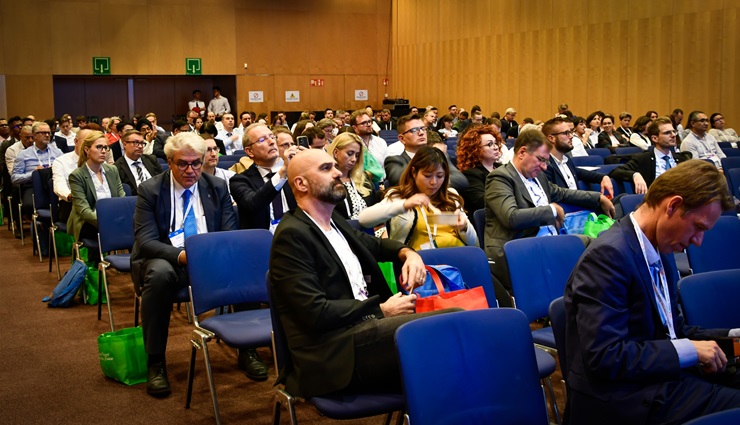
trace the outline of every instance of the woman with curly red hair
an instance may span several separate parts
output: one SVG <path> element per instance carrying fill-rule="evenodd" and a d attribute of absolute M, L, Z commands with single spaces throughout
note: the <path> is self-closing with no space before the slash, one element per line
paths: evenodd
<path fill-rule="evenodd" d="M 503 141 L 499 133 L 490 126 L 477 126 L 470 129 L 459 139 L 457 147 L 457 164 L 459 169 L 469 182 L 468 188 L 462 191 L 462 196 L 470 218 L 477 209 L 485 208 L 485 185 L 487 175 L 496 167 L 501 155 L 501 149 Z"/>

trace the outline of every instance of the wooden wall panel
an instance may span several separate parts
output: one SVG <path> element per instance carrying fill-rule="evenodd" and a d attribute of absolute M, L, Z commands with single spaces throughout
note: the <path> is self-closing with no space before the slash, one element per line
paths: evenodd
<path fill-rule="evenodd" d="M 735 7 L 724 11 L 723 32 L 723 44 L 721 49 L 711 49 L 721 55 L 722 61 L 722 78 L 719 84 L 722 91 L 720 98 L 719 112 L 723 113 L 726 118 L 733 117 L 733 121 L 727 121 L 726 125 L 737 130 L 740 129 L 740 103 L 737 99 L 737 94 L 740 93 L 740 83 L 737 77 L 740 73 L 740 31 L 737 30 L 740 25 L 740 7 Z"/>
<path fill-rule="evenodd" d="M 259 116 L 260 113 L 269 113 L 273 108 L 275 95 L 274 90 L 274 76 L 265 76 L 241 75 L 236 77 L 237 91 L 240 95 L 236 103 L 239 111 L 247 110 L 256 112 Z M 249 91 L 263 91 L 264 95 L 264 101 L 260 103 L 249 103 L 248 96 Z"/>
<path fill-rule="evenodd" d="M 38 119 L 46 119 L 54 116 L 54 111 L 53 96 L 48 95 L 53 92 L 53 83 L 51 75 L 6 75 L 6 89 L 8 102 L 7 111 L 9 116 L 15 115 L 24 116 L 32 114 Z"/>

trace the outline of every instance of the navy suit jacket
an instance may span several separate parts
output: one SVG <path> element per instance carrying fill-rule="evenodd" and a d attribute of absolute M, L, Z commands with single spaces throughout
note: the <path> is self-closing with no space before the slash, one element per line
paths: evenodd
<path fill-rule="evenodd" d="M 265 182 L 258 169 L 256 164 L 252 164 L 247 170 L 240 174 L 234 175 L 230 180 L 231 194 L 237 204 L 239 212 L 239 223 L 241 229 L 270 229 L 270 205 L 275 197 L 280 195 L 270 180 Z M 286 198 L 288 210 L 293 210 L 297 204 L 287 181 L 282 188 Z"/>
<path fill-rule="evenodd" d="M 610 172 L 610 177 L 620 181 L 632 183 L 634 174 L 639 172 L 649 188 L 655 179 L 656 159 L 655 150 L 652 146 L 645 152 L 634 154 L 628 162 L 619 166 Z M 678 153 L 674 151 L 672 153 L 674 160 L 678 163 L 691 159 L 692 155 L 690 152 L 682 152 Z"/>
<path fill-rule="evenodd" d="M 653 397 L 670 381 L 676 381 L 683 372 L 676 351 L 668 338 L 660 317 L 653 290 L 651 277 L 631 219 L 627 215 L 590 244 L 576 266 L 566 286 L 564 298 L 566 313 L 566 356 L 569 372 L 567 379 L 571 412 L 579 416 L 577 423 L 645 423 Z M 729 329 L 706 330 L 687 326 L 677 304 L 676 282 L 679 278 L 673 255 L 661 255 L 670 293 L 674 327 L 678 338 L 704 339 L 728 334 Z M 591 407 L 594 399 L 598 400 L 600 408 Z M 603 411 L 605 405 L 614 411 Z"/>
<path fill-rule="evenodd" d="M 593 171 L 586 170 L 575 166 L 572 161 L 572 158 L 569 157 L 566 165 L 576 180 L 576 185 L 580 181 L 590 184 L 600 184 L 605 174 Z M 568 187 L 566 180 L 551 154 L 547 169 L 543 171 L 549 182 L 567 189 Z"/>
<path fill-rule="evenodd" d="M 147 259 L 160 258 L 168 261 L 175 267 L 179 267 L 177 258 L 183 249 L 172 246 L 169 238 L 171 222 L 171 204 L 172 196 L 169 170 L 142 183 L 138 189 L 138 196 L 134 218 L 134 232 L 135 240 L 131 256 L 132 279 L 137 289 L 142 279 L 142 265 Z M 225 180 L 203 173 L 198 181 L 198 191 L 206 220 L 208 232 L 231 230 L 238 229 L 236 216 Z"/>
<path fill-rule="evenodd" d="M 131 196 L 137 196 L 138 192 L 137 190 L 136 179 L 124 157 L 123 156 L 116 160 L 114 164 L 118 170 L 122 183 L 128 184 L 131 190 Z M 143 155 L 139 158 L 143 165 L 152 177 L 162 173 L 163 170 L 159 162 L 155 156 L 151 155 Z"/>

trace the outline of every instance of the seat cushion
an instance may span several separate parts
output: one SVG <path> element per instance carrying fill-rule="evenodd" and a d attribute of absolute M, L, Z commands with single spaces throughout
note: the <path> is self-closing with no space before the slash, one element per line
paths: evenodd
<path fill-rule="evenodd" d="M 532 335 L 534 343 L 550 348 L 556 349 L 555 339 L 551 326 L 546 328 L 539 329 L 532 331 Z"/>
<path fill-rule="evenodd" d="M 339 420 L 355 419 L 364 417 L 373 416 L 396 411 L 400 411 L 404 409 L 404 398 L 402 394 L 338 394 L 319 397 L 313 397 L 306 400 L 312 403 L 323 415 L 332 419 Z"/>
<path fill-rule="evenodd" d="M 131 271 L 130 262 L 130 254 L 116 254 L 112 255 L 105 256 L 105 261 L 108 261 L 114 269 L 118 270 L 118 271 L 126 273 Z"/>
<path fill-rule="evenodd" d="M 200 326 L 214 333 L 227 344 L 232 347 L 239 348 L 251 348 L 271 345 L 271 336 L 272 328 L 269 309 L 260 309 L 217 315 L 206 319 L 200 322 Z"/>
<path fill-rule="evenodd" d="M 554 372 L 556 368 L 556 364 L 555 360 L 552 355 L 551 355 L 544 350 L 535 347 L 535 352 L 539 375 L 540 379 L 543 379 L 549 376 Z"/>

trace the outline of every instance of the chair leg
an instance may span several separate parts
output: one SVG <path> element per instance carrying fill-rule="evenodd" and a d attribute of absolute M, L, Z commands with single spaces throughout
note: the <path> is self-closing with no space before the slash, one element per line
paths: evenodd
<path fill-rule="evenodd" d="M 56 264 L 56 265 L 58 280 L 61 280 L 61 275 L 59 261 L 58 256 L 58 252 L 56 247 L 55 228 L 51 228 L 53 229 L 50 229 L 52 242 L 52 246 L 54 251 L 54 260 Z M 51 263 L 51 259 L 50 257 L 50 261 Z"/>
<path fill-rule="evenodd" d="M 188 324 L 192 324 L 193 322 L 192 311 L 191 307 L 190 302 L 186 302 L 186 311 Z"/>
<path fill-rule="evenodd" d="M 191 341 L 192 344 L 190 360 L 188 372 L 188 383 L 186 401 L 185 408 L 189 410 L 192 398 L 192 393 L 194 377 L 194 373 L 196 357 L 196 349 L 197 345 L 195 341 Z"/>
<path fill-rule="evenodd" d="M 274 419 L 273 424 L 278 425 L 280 418 L 280 411 L 282 406 L 285 406 L 290 416 L 290 421 L 291 425 L 297 425 L 297 420 L 295 410 L 295 398 L 283 390 L 282 389 L 278 389 L 275 396 Z"/>
<path fill-rule="evenodd" d="M 21 237 L 21 240 L 22 246 L 25 246 L 24 228 L 23 223 L 22 208 L 22 204 L 19 204 L 18 207 L 19 225 L 19 229 Z"/>
<path fill-rule="evenodd" d="M 208 382 L 209 384 L 214 412 L 217 425 L 221 424 L 220 414 L 218 404 L 214 380 L 213 377 L 209 354 L 207 346 L 207 340 L 203 337 L 203 346 L 204 360 L 206 368 Z"/>
<path fill-rule="evenodd" d="M 39 260 L 39 262 L 43 262 L 41 250 L 39 234 L 38 219 L 36 215 L 34 214 L 32 222 L 34 232 L 35 240 L 35 244 L 37 249 Z"/>
<path fill-rule="evenodd" d="M 552 384 L 550 377 L 546 377 L 545 380 L 550 395 L 552 406 L 555 416 L 558 425 L 562 425 L 562 421 L 558 406 L 557 401 Z"/>
<path fill-rule="evenodd" d="M 102 261 L 99 263 L 98 290 L 98 320 L 101 320 L 102 299 L 101 288 L 101 283 L 106 297 L 106 301 L 110 324 L 112 333 L 114 330 L 114 321 L 112 311 L 111 303 L 107 281 L 107 273 L 108 263 Z"/>
<path fill-rule="evenodd" d="M 15 234 L 16 229 L 15 224 L 13 210 L 12 200 L 12 196 L 8 196 L 7 199 L 9 208 L 8 209 L 8 210 L 10 214 L 10 223 L 9 221 L 10 230 Z"/>

